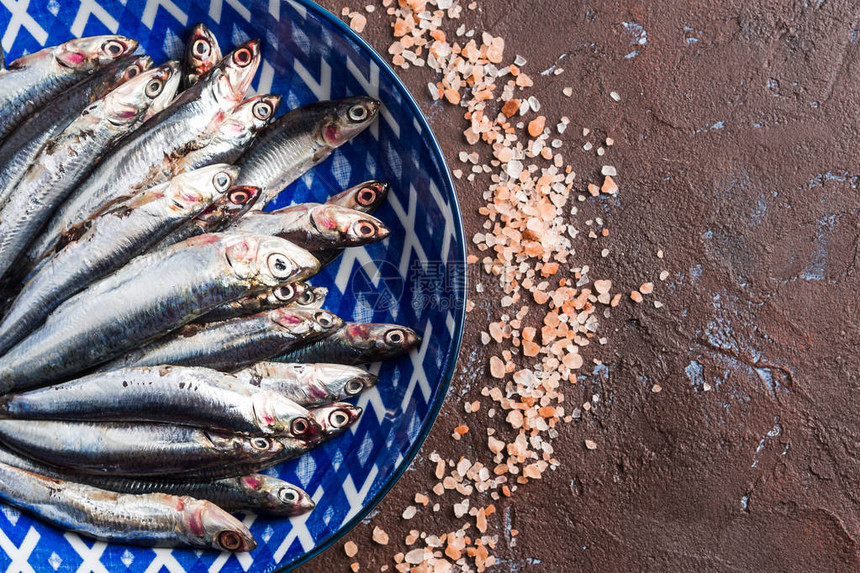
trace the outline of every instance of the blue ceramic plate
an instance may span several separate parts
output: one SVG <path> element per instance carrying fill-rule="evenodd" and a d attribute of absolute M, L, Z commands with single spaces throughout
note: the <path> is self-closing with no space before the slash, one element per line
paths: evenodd
<path fill-rule="evenodd" d="M 458 205 L 442 153 L 423 115 L 403 84 L 377 54 L 338 19 L 309 1 L 84 0 L 80 3 L 56 0 L 4 1 L 0 5 L 0 30 L 7 61 L 76 36 L 116 33 L 136 38 L 156 62 L 181 56 L 186 32 L 197 22 L 204 22 L 217 36 L 224 50 L 255 36 L 263 41 L 263 61 L 254 84 L 257 93 L 277 92 L 284 97 L 283 110 L 322 100 L 363 93 L 380 98 L 384 106 L 378 123 L 280 195 L 278 207 L 292 202 L 323 201 L 333 193 L 371 178 L 385 179 L 393 185 L 390 200 L 376 214 L 393 230 L 389 240 L 347 252 L 313 281 L 331 290 L 325 307 L 348 320 L 399 323 L 413 328 L 425 337 L 422 346 L 408 357 L 379 366 L 380 384 L 356 400 L 366 411 L 353 430 L 300 459 L 271 470 L 273 474 L 307 489 L 318 505 L 312 513 L 295 519 L 271 519 L 250 515 L 245 519 L 260 545 L 252 553 L 236 555 L 180 549 L 152 549 L 93 542 L 43 524 L 0 504 L 0 569 L 20 571 L 63 571 L 200 572 L 264 572 L 293 567 L 321 551 L 361 520 L 399 478 L 417 452 L 439 410 L 452 375 L 462 335 L 465 300 L 465 243 Z"/>

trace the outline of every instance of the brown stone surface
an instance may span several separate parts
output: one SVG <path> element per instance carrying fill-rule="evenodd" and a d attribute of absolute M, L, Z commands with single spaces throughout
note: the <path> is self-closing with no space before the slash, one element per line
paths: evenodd
<path fill-rule="evenodd" d="M 571 405 L 601 394 L 594 414 L 562 427 L 554 448 L 562 466 L 498 504 L 489 529 L 500 534 L 498 571 L 857 571 L 860 518 L 860 315 L 856 269 L 860 239 L 858 171 L 860 88 L 860 7 L 847 1 L 771 2 L 594 2 L 481 0 L 479 12 L 464 11 L 464 23 L 506 38 L 506 59 L 522 53 L 549 126 L 566 114 L 572 119 L 566 154 L 586 181 L 602 182 L 598 166 L 611 162 L 619 169 L 617 202 L 585 202 L 611 229 L 608 258 L 577 246 L 582 260 L 627 293 L 652 280 L 657 286 L 641 305 L 626 300 L 601 327 L 608 345 L 586 351 L 586 358 L 603 358 L 609 369 L 565 390 Z M 465 419 L 461 399 L 478 400 L 480 387 L 491 382 L 487 365 L 493 346 L 481 347 L 478 336 L 498 298 L 493 280 L 483 279 L 490 296 L 476 297 L 448 402 L 415 463 L 367 521 L 346 536 L 360 547 L 355 559 L 345 557 L 342 541 L 299 570 L 305 572 L 347 571 L 354 560 L 367 572 L 389 564 L 411 528 L 440 534 L 460 527 L 449 506 L 460 499 L 448 493 L 438 514 L 424 510 L 409 522 L 399 517 L 416 492 L 427 492 L 436 481 L 427 455 L 434 450 L 449 458 L 485 459 L 485 410 L 468 418 L 473 430 L 457 442 L 450 432 Z M 430 72 L 413 69 L 400 73 L 423 105 L 454 169 L 458 150 L 465 148 L 461 111 L 449 105 L 430 103 L 426 87 Z M 460 181 L 459 192 L 469 237 L 480 227 L 481 188 Z M 579 150 L 583 125 L 606 133 L 616 140 L 605 161 Z M 379 9 L 369 16 L 365 35 L 382 53 L 390 42 L 387 17 Z M 623 22 L 637 22 L 647 32 L 647 44 L 639 46 Z M 386 547 L 371 541 L 373 526 L 381 526 L 392 538 Z M 563 75 L 539 76 L 562 57 Z M 520 532 L 514 547 L 505 533 L 505 519 Z M 343 5 L 324 0 L 321 4 L 338 14 Z M 664 267 L 672 273 L 664 284 L 656 279 Z M 593 452 L 583 447 L 585 438 L 598 444 Z M 565 85 L 574 88 L 571 99 L 561 95 Z M 612 89 L 622 95 L 619 103 L 608 98 Z"/>

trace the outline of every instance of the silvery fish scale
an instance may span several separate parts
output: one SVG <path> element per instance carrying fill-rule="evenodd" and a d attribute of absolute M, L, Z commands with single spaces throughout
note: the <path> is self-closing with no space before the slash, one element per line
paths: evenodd
<path fill-rule="evenodd" d="M 447 389 L 461 339 L 465 300 L 465 242 L 459 210 L 441 152 L 427 124 L 408 92 L 382 60 L 341 22 L 310 2 L 227 0 L 87 0 L 80 2 L 25 0 L 0 4 L 0 36 L 9 62 L 22 55 L 76 36 L 117 33 L 136 38 L 157 63 L 181 56 L 186 33 L 197 22 L 205 22 L 225 49 L 255 36 L 263 40 L 263 62 L 252 86 L 257 93 L 275 92 L 284 96 L 281 112 L 316 101 L 364 93 L 381 98 L 385 106 L 378 123 L 282 193 L 275 203 L 322 201 L 339 190 L 374 177 L 392 182 L 391 198 L 376 214 L 392 231 L 390 239 L 364 248 L 350 249 L 313 282 L 330 290 L 325 307 L 347 320 L 400 323 L 412 327 L 425 337 L 422 346 L 410 356 L 378 367 L 380 383 L 354 401 L 366 410 L 356 427 L 300 459 L 271 470 L 274 474 L 309 491 L 318 506 L 308 515 L 289 520 L 249 516 L 245 519 L 260 545 L 252 553 L 237 555 L 182 549 L 151 549 L 99 543 L 51 528 L 7 506 L 0 505 L 0 570 L 75 572 L 79 570 L 146 572 L 266 572 L 294 567 L 328 546 L 365 516 L 403 472 L 427 434 Z"/>

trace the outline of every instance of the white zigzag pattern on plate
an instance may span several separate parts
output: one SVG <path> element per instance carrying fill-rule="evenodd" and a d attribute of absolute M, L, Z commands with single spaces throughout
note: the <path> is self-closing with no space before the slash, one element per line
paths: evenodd
<path fill-rule="evenodd" d="M 3 49 L 21 55 L 84 33 L 122 33 L 128 21 L 139 21 L 152 32 L 144 47 L 158 59 L 176 50 L 188 25 L 205 20 L 223 41 L 256 33 L 261 26 L 269 26 L 261 36 L 268 39 L 255 92 L 283 94 L 283 107 L 362 92 L 384 100 L 380 120 L 363 137 L 376 144 L 375 155 L 354 149 L 323 164 L 294 185 L 296 196 L 317 201 L 335 190 L 338 178 L 356 183 L 359 176 L 388 179 L 396 186 L 380 215 L 392 229 L 392 237 L 381 244 L 349 250 L 321 278 L 330 289 L 331 308 L 346 318 L 360 314 L 410 324 L 425 337 L 424 346 L 399 363 L 372 366 L 391 385 L 366 391 L 356 402 L 366 410 L 361 422 L 342 437 L 319 448 L 303 463 L 294 463 L 266 472 L 297 483 L 306 483 L 318 505 L 314 512 L 285 522 L 247 516 L 244 523 L 252 528 L 261 546 L 253 553 L 241 555 L 185 550 L 129 548 L 81 539 L 76 533 L 60 533 L 7 506 L 1 506 L 7 521 L 0 522 L 0 569 L 31 572 L 50 568 L 59 572 L 102 573 L 124 569 L 132 573 L 212 573 L 267 572 L 291 563 L 316 547 L 363 510 L 405 458 L 409 446 L 419 431 L 436 389 L 433 385 L 450 348 L 448 341 L 437 347 L 426 344 L 431 338 L 452 341 L 457 320 L 450 306 L 433 314 L 413 312 L 407 301 L 416 294 L 404 292 L 400 308 L 380 314 L 371 301 L 357 302 L 349 291 L 356 276 L 365 276 L 378 288 L 383 260 L 406 282 L 415 273 L 414 262 L 447 261 L 457 241 L 457 229 L 450 202 L 443 194 L 428 162 L 421 125 L 396 87 L 385 85 L 381 68 L 353 48 L 303 6 L 290 0 L 211 0 L 206 4 L 187 0 L 148 0 L 127 6 L 127 0 L 83 0 L 78 4 L 41 0 L 0 0 L 0 25 Z M 143 33 L 133 26 L 128 36 Z M 330 475 L 337 483 L 321 481 Z"/>

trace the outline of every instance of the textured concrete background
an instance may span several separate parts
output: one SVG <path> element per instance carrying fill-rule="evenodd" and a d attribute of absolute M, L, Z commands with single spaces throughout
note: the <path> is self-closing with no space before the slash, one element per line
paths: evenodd
<path fill-rule="evenodd" d="M 610 342 L 598 350 L 609 370 L 565 391 L 573 405 L 599 392 L 603 399 L 594 416 L 562 427 L 554 448 L 563 466 L 496 505 L 490 531 L 500 533 L 498 571 L 857 571 L 860 518 L 860 328 L 856 269 L 860 239 L 857 154 L 860 83 L 860 9 L 856 3 L 835 0 L 764 2 L 598 2 L 481 0 L 479 12 L 464 11 L 465 25 L 505 37 L 507 58 L 522 53 L 550 126 L 563 114 L 573 119 L 565 138 L 577 145 L 582 125 L 607 132 L 617 142 L 608 159 L 619 168 L 620 202 L 602 215 L 612 233 L 607 259 L 578 246 L 583 260 L 628 292 L 666 267 L 673 275 L 654 294 L 666 307 L 625 304 L 601 329 Z M 445 409 L 414 465 L 366 523 L 345 537 L 357 542 L 363 572 L 389 563 L 411 528 L 439 534 L 459 528 L 447 502 L 439 513 L 425 511 L 407 523 L 398 517 L 416 492 L 427 492 L 436 481 L 427 455 L 435 449 L 446 457 L 486 458 L 485 434 L 473 431 L 457 443 L 449 435 L 463 417 L 461 397 L 478 400 L 480 387 L 489 383 L 488 350 L 479 345 L 479 331 L 486 327 L 492 281 L 483 280 L 489 291 L 470 316 L 459 368 Z M 453 169 L 463 142 L 461 110 L 428 102 L 426 69 L 401 72 L 430 118 Z M 481 188 L 461 182 L 458 187 L 469 237 L 480 228 Z M 347 571 L 349 563 L 340 542 L 300 571 Z M 387 17 L 379 11 L 370 16 L 365 36 L 383 54 L 390 42 Z M 570 158 L 585 180 L 596 180 L 601 160 L 583 152 Z M 381 525 L 393 541 L 385 548 L 370 542 L 372 525 Z M 505 515 L 520 533 L 513 548 L 504 532 Z M 562 75 L 538 77 L 564 54 Z M 343 4 L 322 0 L 322 5 L 339 14 Z M 595 452 L 582 447 L 584 437 L 599 443 Z M 619 104 L 606 97 L 611 89 L 622 95 Z M 573 87 L 573 98 L 561 96 L 565 85 Z M 654 257 L 661 247 L 667 255 L 663 262 Z M 657 395 L 649 390 L 656 382 L 664 389 Z"/>

